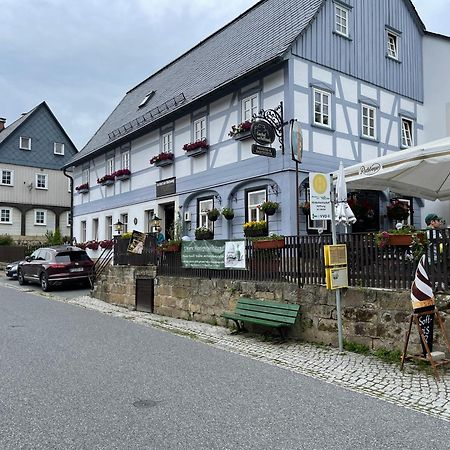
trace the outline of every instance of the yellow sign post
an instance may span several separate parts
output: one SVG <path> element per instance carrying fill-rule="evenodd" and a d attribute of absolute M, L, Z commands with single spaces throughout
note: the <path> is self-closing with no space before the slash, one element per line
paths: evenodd
<path fill-rule="evenodd" d="M 324 253 L 326 277 L 326 287 L 331 290 L 346 287 L 348 287 L 347 249 L 346 244 L 337 244 L 333 245 L 324 245 Z"/>

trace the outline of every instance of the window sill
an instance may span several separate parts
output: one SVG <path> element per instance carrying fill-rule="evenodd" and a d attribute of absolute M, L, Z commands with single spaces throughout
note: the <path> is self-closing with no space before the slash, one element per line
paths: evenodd
<path fill-rule="evenodd" d="M 326 130 L 332 132 L 333 132 L 336 130 L 329 126 L 316 123 L 312 123 L 311 126 L 317 128 L 321 129 L 322 130 Z"/>
<path fill-rule="evenodd" d="M 374 143 L 378 143 L 381 141 L 376 137 L 372 137 L 361 135 L 360 134 L 360 139 L 361 139 L 368 142 Z"/>
<path fill-rule="evenodd" d="M 352 41 L 354 40 L 348 35 L 343 34 L 335 30 L 334 29 L 333 34 L 337 36 L 345 39 L 351 42 Z"/>
<path fill-rule="evenodd" d="M 389 60 L 400 64 L 401 62 L 401 60 L 397 58 L 395 58 L 387 54 L 385 55 L 386 59 L 388 59 Z"/>
<path fill-rule="evenodd" d="M 48 224 L 35 223 L 34 226 L 41 226 L 46 227 L 47 225 Z"/>

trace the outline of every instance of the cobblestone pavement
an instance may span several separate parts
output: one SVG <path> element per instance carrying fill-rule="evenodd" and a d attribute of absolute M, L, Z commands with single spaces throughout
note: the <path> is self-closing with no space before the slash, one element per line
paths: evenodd
<path fill-rule="evenodd" d="M 53 299 L 66 302 L 145 325 L 154 327 L 196 340 L 223 350 L 229 351 L 308 376 L 399 405 L 445 420 L 450 422 L 450 370 L 440 371 L 441 380 L 437 381 L 433 375 L 410 364 L 406 363 L 404 372 L 400 371 L 398 366 L 384 362 L 377 358 L 349 352 L 340 353 L 337 349 L 293 341 L 266 340 L 259 335 L 243 334 L 231 335 L 229 329 L 197 322 L 187 321 L 136 311 L 106 303 L 94 298 L 83 296 L 70 299 L 59 297 L 57 293 L 45 295 Z"/>
<path fill-rule="evenodd" d="M 170 318 L 153 314 L 134 311 L 106 303 L 90 297 L 78 297 L 67 302 L 146 325 L 155 327 L 208 344 L 226 351 L 230 351 L 328 382 L 433 416 L 450 421 L 450 372 L 448 368 L 445 373 L 441 370 L 441 380 L 437 381 L 432 374 L 407 364 L 402 374 L 398 366 L 383 362 L 377 358 L 349 352 L 340 353 L 337 349 L 312 345 L 295 341 L 263 340 L 261 336 L 248 334 L 231 335 L 229 330 L 222 327 Z"/>

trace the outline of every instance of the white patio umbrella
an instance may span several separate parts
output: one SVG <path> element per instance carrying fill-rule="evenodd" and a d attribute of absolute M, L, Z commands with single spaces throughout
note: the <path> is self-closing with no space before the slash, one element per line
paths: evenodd
<path fill-rule="evenodd" d="M 344 172 L 344 166 L 341 160 L 340 164 L 336 182 L 336 194 L 335 215 L 335 219 L 336 223 L 351 224 L 355 223 L 357 220 L 347 201 L 347 190 L 345 177 Z"/>

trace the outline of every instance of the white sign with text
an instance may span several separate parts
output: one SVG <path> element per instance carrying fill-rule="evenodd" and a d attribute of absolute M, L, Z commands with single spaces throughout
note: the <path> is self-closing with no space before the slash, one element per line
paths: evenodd
<path fill-rule="evenodd" d="M 319 173 L 309 173 L 310 199 L 310 212 L 311 220 L 331 220 L 331 201 L 330 178 L 327 174 Z"/>

